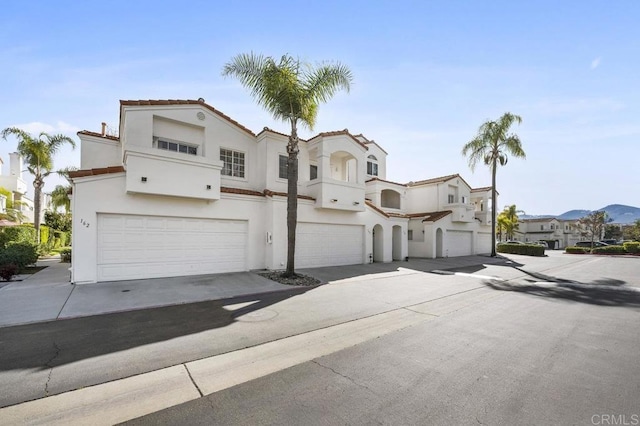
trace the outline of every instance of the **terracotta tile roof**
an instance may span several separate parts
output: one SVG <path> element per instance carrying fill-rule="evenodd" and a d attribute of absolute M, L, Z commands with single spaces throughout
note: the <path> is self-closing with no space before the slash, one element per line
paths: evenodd
<path fill-rule="evenodd" d="M 489 191 L 493 188 L 489 186 L 489 187 L 476 188 L 472 188 L 471 191 L 472 192 L 482 192 Z"/>
<path fill-rule="evenodd" d="M 221 187 L 220 190 L 221 193 L 237 194 L 244 195 L 248 195 L 264 197 L 264 195 L 262 192 L 244 189 L 239 188 Z"/>
<path fill-rule="evenodd" d="M 278 192 L 265 189 L 264 192 L 263 192 L 265 196 L 278 196 L 287 197 L 288 194 L 285 192 Z M 300 199 L 315 201 L 315 198 L 314 198 L 310 196 L 302 195 L 298 195 L 297 198 Z"/>
<path fill-rule="evenodd" d="M 258 135 L 262 134 L 263 133 L 268 132 L 279 135 L 289 138 L 289 135 L 274 130 L 267 127 L 264 127 L 263 130 L 258 133 Z M 305 139 L 299 138 L 300 141 L 306 141 Z"/>
<path fill-rule="evenodd" d="M 557 218 L 553 217 L 547 217 L 543 218 L 534 218 L 520 219 L 521 221 L 526 222 L 547 222 L 553 220 L 558 220 Z"/>
<path fill-rule="evenodd" d="M 91 136 L 108 139 L 114 141 L 119 141 L 119 137 L 115 136 L 107 135 L 103 135 L 100 133 L 90 131 L 86 130 L 82 130 L 82 131 L 77 132 L 77 135 L 86 135 Z"/>
<path fill-rule="evenodd" d="M 309 139 L 310 140 L 314 139 L 318 137 L 322 137 L 337 136 L 344 135 L 348 136 L 361 146 L 367 150 L 368 150 L 368 148 L 365 143 L 362 142 L 355 137 L 346 129 L 338 131 L 335 131 L 323 132 L 316 135 Z"/>
<path fill-rule="evenodd" d="M 257 136 L 252 131 L 205 102 L 200 100 L 121 100 L 120 103 L 121 107 L 124 106 L 159 106 L 182 105 L 200 105 L 243 130 L 253 136 Z"/>
<path fill-rule="evenodd" d="M 443 218 L 452 213 L 452 210 L 447 210 L 443 211 L 432 212 L 418 213 L 413 213 L 405 215 L 410 218 L 424 218 L 422 222 L 434 222 Z"/>
<path fill-rule="evenodd" d="M 365 182 L 366 183 L 374 181 L 378 181 L 392 184 L 406 187 L 408 185 L 404 184 L 395 182 L 382 179 L 381 179 L 377 177 L 373 177 Z"/>
<path fill-rule="evenodd" d="M 415 186 L 422 185 L 426 184 L 441 183 L 445 182 L 457 177 L 457 178 L 461 178 L 462 177 L 458 174 L 454 174 L 452 175 L 448 175 L 429 179 L 412 182 L 407 183 L 406 185 L 410 187 Z"/>
<path fill-rule="evenodd" d="M 453 212 L 449 210 L 445 210 L 447 211 L 442 211 L 430 213 L 429 214 L 423 221 L 424 222 L 435 222 L 447 216 Z"/>
<path fill-rule="evenodd" d="M 121 173 L 125 172 L 124 166 L 111 166 L 113 167 L 99 168 L 89 169 L 73 171 L 69 172 L 69 177 L 73 179 L 74 178 L 84 177 L 89 176 L 93 176 L 105 174 Z"/>
<path fill-rule="evenodd" d="M 366 200 L 365 199 L 365 204 L 378 213 L 388 218 L 389 216 L 390 218 L 389 214 L 388 214 L 379 208 L 370 201 Z"/>

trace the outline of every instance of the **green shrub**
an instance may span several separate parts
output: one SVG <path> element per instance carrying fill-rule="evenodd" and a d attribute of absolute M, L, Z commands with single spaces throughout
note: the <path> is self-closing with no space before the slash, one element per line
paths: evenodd
<path fill-rule="evenodd" d="M 626 242 L 622 244 L 624 248 L 627 253 L 640 253 L 640 242 Z"/>
<path fill-rule="evenodd" d="M 57 231 L 53 231 L 52 248 L 55 249 L 62 247 L 66 247 L 68 245 L 69 239 L 69 232 L 59 231 L 55 230 Z"/>
<path fill-rule="evenodd" d="M 7 264 L 5 265 L 0 265 L 0 278 L 1 278 L 6 281 L 11 281 L 12 278 L 17 274 L 19 269 L 17 265 L 13 264 Z"/>
<path fill-rule="evenodd" d="M 0 234 L 0 247 L 5 247 L 11 242 L 33 242 L 35 239 L 35 230 L 32 226 L 22 225 L 21 226 L 7 227 L 2 228 Z"/>
<path fill-rule="evenodd" d="M 597 247 L 593 248 L 591 252 L 594 254 L 624 254 L 626 249 L 622 246 L 618 245 L 611 245 L 609 246 Z"/>
<path fill-rule="evenodd" d="M 586 247 L 569 246 L 565 248 L 565 252 L 571 254 L 589 254 L 591 251 L 591 249 Z"/>
<path fill-rule="evenodd" d="M 60 249 L 61 262 L 71 263 L 71 257 L 72 249 L 70 248 L 65 248 L 61 250 Z"/>
<path fill-rule="evenodd" d="M 50 237 L 50 228 L 45 225 L 40 225 L 40 243 L 43 244 L 47 244 L 51 241 L 49 239 Z"/>
<path fill-rule="evenodd" d="M 11 242 L 4 248 L 0 254 L 0 266 L 12 264 L 16 265 L 20 269 L 24 268 L 24 267 L 35 263 L 38 259 L 38 245 L 28 242 Z"/>
<path fill-rule="evenodd" d="M 497 245 L 497 251 L 500 253 L 505 253 L 526 255 L 533 256 L 544 256 L 545 249 L 542 245 L 526 244 L 518 244 L 502 243 Z"/>

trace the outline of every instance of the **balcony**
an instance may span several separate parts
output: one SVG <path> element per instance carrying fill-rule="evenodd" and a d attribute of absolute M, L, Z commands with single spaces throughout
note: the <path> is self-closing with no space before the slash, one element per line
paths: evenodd
<path fill-rule="evenodd" d="M 443 205 L 443 210 L 452 210 L 452 221 L 455 222 L 471 223 L 471 222 L 475 221 L 475 213 L 474 215 L 475 205 L 468 203 L 451 203 Z"/>
<path fill-rule="evenodd" d="M 360 212 L 365 210 L 365 185 L 329 178 L 319 178 L 308 182 L 306 186 L 308 194 L 316 199 L 316 208 L 321 208 Z"/>

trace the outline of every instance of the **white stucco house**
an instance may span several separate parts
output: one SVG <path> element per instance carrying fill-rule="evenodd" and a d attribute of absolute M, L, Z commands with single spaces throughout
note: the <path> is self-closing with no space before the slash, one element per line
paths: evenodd
<path fill-rule="evenodd" d="M 266 128 L 256 134 L 201 100 L 120 101 L 119 137 L 87 131 L 78 132 L 81 143 L 81 170 L 72 173 L 73 243 L 72 282 L 82 283 L 266 269 L 284 269 L 286 260 L 286 152 L 288 136 Z M 413 257 L 446 257 L 490 252 L 490 188 L 472 189 L 459 174 L 402 184 L 386 180 L 386 151 L 375 142 L 345 130 L 321 133 L 300 143 L 298 224 L 295 268 L 385 262 Z"/>
<path fill-rule="evenodd" d="M 514 233 L 514 239 L 524 242 L 534 242 L 542 240 L 548 242 L 554 242 L 554 247 L 549 248 L 561 249 L 575 245 L 575 243 L 584 239 L 581 229 L 576 220 L 564 220 L 550 217 L 538 218 L 522 219 L 518 221 L 519 227 Z"/>
<path fill-rule="evenodd" d="M 3 168 L 4 162 L 0 157 L 0 187 L 4 188 L 10 192 L 11 200 L 4 200 L 4 210 L 6 210 L 6 202 L 11 201 L 15 207 L 14 208 L 20 211 L 24 216 L 24 221 L 30 223 L 34 223 L 34 209 L 33 200 L 27 196 L 28 186 L 23 177 L 24 166 L 22 157 L 16 152 L 9 154 L 9 166 L 8 173 L 3 173 Z M 6 211 L 0 211 L 4 213 Z"/>

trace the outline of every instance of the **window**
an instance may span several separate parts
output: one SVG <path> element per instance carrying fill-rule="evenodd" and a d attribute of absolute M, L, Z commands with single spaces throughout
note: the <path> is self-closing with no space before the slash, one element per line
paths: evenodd
<path fill-rule="evenodd" d="M 448 203 L 450 204 L 455 202 L 455 195 L 453 194 L 448 194 Z"/>
<path fill-rule="evenodd" d="M 223 161 L 222 176 L 229 176 L 243 178 L 245 177 L 245 155 L 244 153 L 227 149 L 220 149 L 220 160 Z"/>
<path fill-rule="evenodd" d="M 551 224 L 550 227 L 551 230 L 554 230 L 554 224 Z"/>
<path fill-rule="evenodd" d="M 182 143 L 174 142 L 167 140 L 161 139 L 157 139 L 157 148 L 160 149 L 176 152 L 184 153 L 192 155 L 197 155 L 197 146 Z"/>
<path fill-rule="evenodd" d="M 282 179 L 288 179 L 288 157 L 284 155 L 280 155 L 279 158 L 279 178 Z"/>
<path fill-rule="evenodd" d="M 407 235 L 408 233 L 408 240 L 413 240 L 413 232 L 412 230 L 408 230 Z"/>
<path fill-rule="evenodd" d="M 310 165 L 310 180 L 312 180 L 317 179 L 318 175 L 318 166 L 316 165 Z"/>
<path fill-rule="evenodd" d="M 540 230 L 544 230 L 544 225 L 540 225 Z"/>
<path fill-rule="evenodd" d="M 373 176 L 378 176 L 378 168 L 377 159 L 374 155 L 370 155 L 368 156 L 367 167 L 367 174 Z"/>
<path fill-rule="evenodd" d="M 467 200 L 465 196 L 462 196 L 461 198 L 461 202 L 464 204 L 468 203 L 467 202 Z"/>

